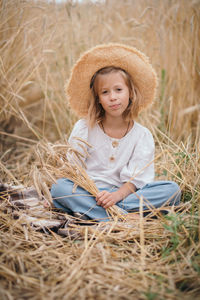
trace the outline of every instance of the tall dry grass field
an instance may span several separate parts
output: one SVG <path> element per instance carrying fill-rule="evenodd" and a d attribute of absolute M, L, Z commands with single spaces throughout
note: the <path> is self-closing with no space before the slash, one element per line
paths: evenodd
<path fill-rule="evenodd" d="M 148 55 L 159 77 L 159 86 L 154 104 L 139 117 L 139 121 L 151 130 L 156 142 L 156 151 L 159 156 L 156 160 L 156 179 L 173 179 L 180 184 L 183 192 L 181 209 L 176 213 L 165 216 L 159 214 L 156 219 L 142 218 L 131 226 L 113 224 L 110 230 L 101 230 L 86 226 L 79 228 L 83 239 L 72 240 L 53 234 L 37 232 L 12 218 L 4 209 L 0 209 L 1 238 L 0 255 L 0 294 L 2 299 L 197 299 L 200 295 L 200 203 L 200 100 L 200 0 L 110 0 L 93 3 L 86 1 L 79 3 L 70 0 L 63 4 L 49 3 L 45 1 L 0 0 L 0 179 L 4 182 L 28 185 L 33 184 L 33 179 L 30 175 L 30 171 L 38 162 L 35 155 L 38 143 L 63 141 L 69 133 L 76 119 L 67 106 L 64 90 L 64 85 L 73 64 L 84 50 L 101 43 L 118 42 L 137 47 Z"/>

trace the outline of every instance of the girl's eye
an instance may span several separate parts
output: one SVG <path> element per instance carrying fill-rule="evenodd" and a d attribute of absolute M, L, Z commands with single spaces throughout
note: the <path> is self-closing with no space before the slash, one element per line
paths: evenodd
<path fill-rule="evenodd" d="M 108 91 L 103 91 L 102 94 L 106 94 L 107 92 Z"/>
<path fill-rule="evenodd" d="M 117 91 L 121 91 L 122 89 L 121 88 L 117 88 Z"/>

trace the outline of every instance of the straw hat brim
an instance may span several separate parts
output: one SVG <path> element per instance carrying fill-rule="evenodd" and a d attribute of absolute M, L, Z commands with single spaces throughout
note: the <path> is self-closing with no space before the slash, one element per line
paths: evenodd
<path fill-rule="evenodd" d="M 93 48 L 83 54 L 79 59 L 72 69 L 71 75 L 67 83 L 65 88 L 67 96 L 67 99 L 72 110 L 80 117 L 86 117 L 88 112 L 89 105 L 92 97 L 92 92 L 90 88 L 90 82 L 93 75 L 100 69 L 109 66 L 113 66 L 121 68 L 128 72 L 132 79 L 134 84 L 139 90 L 142 96 L 139 105 L 139 110 L 141 110 L 148 106 L 153 100 L 155 96 L 157 84 L 157 76 L 147 56 L 135 48 L 121 44 L 108 44 L 106 45 L 100 45 Z"/>

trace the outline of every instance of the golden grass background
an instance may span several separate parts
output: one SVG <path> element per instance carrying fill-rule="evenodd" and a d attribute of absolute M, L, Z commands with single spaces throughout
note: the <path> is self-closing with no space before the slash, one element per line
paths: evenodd
<path fill-rule="evenodd" d="M 200 294 L 199 286 L 200 262 L 200 221 L 200 174 L 200 100 L 200 1 L 174 0 L 111 0 L 92 3 L 88 1 L 79 2 L 69 1 L 63 4 L 49 3 L 42 1 L 0 0 L 0 179 L 4 182 L 29 185 L 34 183 L 29 171 L 38 163 L 35 154 L 38 142 L 63 142 L 68 135 L 76 119 L 67 106 L 63 87 L 73 64 L 83 51 L 100 43 L 119 42 L 137 47 L 148 55 L 159 76 L 159 86 L 156 100 L 152 106 L 139 117 L 139 121 L 151 130 L 155 138 L 157 154 L 161 154 L 156 162 L 156 179 L 172 179 L 179 183 L 183 191 L 182 203 L 185 203 L 182 211 L 169 217 L 159 216 L 157 220 L 144 219 L 140 224 L 134 223 L 131 228 L 116 225 L 108 232 L 82 226 L 83 240 L 72 241 L 53 234 L 49 235 L 34 231 L 13 219 L 1 209 L 0 292 L 2 299 L 132 299 L 197 299 Z"/>

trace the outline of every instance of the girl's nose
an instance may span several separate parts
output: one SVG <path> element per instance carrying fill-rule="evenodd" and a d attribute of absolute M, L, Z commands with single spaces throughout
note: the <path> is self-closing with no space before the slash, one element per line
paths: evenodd
<path fill-rule="evenodd" d="M 116 93 L 113 91 L 111 91 L 110 98 L 111 102 L 112 101 L 116 100 Z"/>

